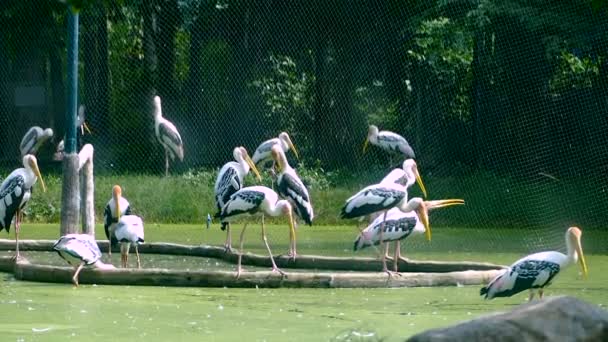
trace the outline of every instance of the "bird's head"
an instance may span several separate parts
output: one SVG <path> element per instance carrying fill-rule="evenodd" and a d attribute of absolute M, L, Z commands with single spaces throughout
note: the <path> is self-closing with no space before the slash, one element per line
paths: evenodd
<path fill-rule="evenodd" d="M 403 169 L 406 173 L 408 178 L 406 186 L 412 185 L 414 181 L 418 183 L 425 198 L 427 197 L 427 193 L 419 172 L 418 170 L 416 161 L 413 159 L 406 159 L 403 164 Z"/>
<path fill-rule="evenodd" d="M 587 278 L 588 274 L 588 270 L 585 258 L 583 252 L 581 242 L 581 237 L 582 233 L 579 227 L 571 227 L 567 230 L 566 237 L 569 241 L 569 244 L 575 248 L 576 253 L 576 257 L 581 267 L 584 278 Z"/>
<path fill-rule="evenodd" d="M 374 136 L 378 134 L 378 127 L 374 125 L 369 125 L 368 129 L 368 133 L 366 139 L 364 143 L 363 149 L 363 153 L 365 153 L 369 142 L 372 136 Z"/>
<path fill-rule="evenodd" d="M 286 159 L 285 154 L 279 145 L 276 144 L 272 146 L 271 151 L 271 155 L 276 164 L 276 168 L 279 173 L 282 172 L 285 168 Z"/>
<path fill-rule="evenodd" d="M 78 124 L 80 128 L 81 132 L 81 135 L 84 135 L 84 131 L 85 131 L 90 134 L 93 134 L 86 123 L 85 116 L 85 107 L 84 105 L 80 105 L 78 115 Z"/>
<path fill-rule="evenodd" d="M 40 181 L 42 187 L 44 192 L 46 192 L 46 187 L 39 169 L 36 157 L 34 155 L 28 154 L 23 157 L 23 164 L 26 169 L 30 169 Z"/>
<path fill-rule="evenodd" d="M 236 157 L 237 151 L 237 149 L 240 156 L 249 166 L 252 171 L 255 175 L 259 182 L 260 180 L 261 182 L 261 176 L 258 170 L 253 161 L 244 147 L 240 146 L 240 147 L 235 148 L 234 155 L 235 153 L 235 159 L 238 160 L 237 155 Z"/>
<path fill-rule="evenodd" d="M 122 194 L 122 190 L 120 186 L 118 185 L 114 185 L 112 189 L 112 195 L 114 200 L 115 206 L 115 210 L 117 217 L 119 221 L 121 217 L 120 205 L 120 201 Z"/>
<path fill-rule="evenodd" d="M 281 132 L 279 135 L 279 140 L 280 140 L 290 148 L 294 153 L 298 159 L 299 161 L 299 155 L 287 132 Z"/>
<path fill-rule="evenodd" d="M 43 136 L 48 137 L 46 138 L 50 138 L 53 137 L 54 133 L 52 129 L 50 128 L 46 128 L 43 132 Z"/>
<path fill-rule="evenodd" d="M 416 197 L 409 200 L 403 212 L 415 211 L 422 223 L 425 229 L 426 236 L 428 241 L 431 241 L 431 231 L 429 219 L 429 211 L 435 209 L 439 208 L 452 206 L 457 205 L 463 205 L 465 202 L 461 199 L 448 199 L 444 200 L 424 201 L 422 198 Z"/>

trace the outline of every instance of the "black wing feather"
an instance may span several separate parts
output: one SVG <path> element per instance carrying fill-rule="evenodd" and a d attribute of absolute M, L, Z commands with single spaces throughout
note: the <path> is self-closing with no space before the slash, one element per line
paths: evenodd
<path fill-rule="evenodd" d="M 560 272 L 560 265 L 556 263 L 542 260 L 526 260 L 517 264 L 509 271 L 511 276 L 515 271 L 518 275 L 512 289 L 496 293 L 494 297 L 508 297 L 532 288 L 541 288 L 549 284 L 554 277 Z M 543 271 L 549 271 L 549 277 L 545 283 L 533 285 L 539 275 Z M 481 292 L 484 292 L 483 287 Z"/>
<path fill-rule="evenodd" d="M 5 229 L 9 233 L 11 222 L 20 205 L 25 193 L 30 190 L 25 188 L 25 180 L 23 176 L 16 176 L 9 180 L 0 191 L 0 201 L 4 201 L 1 205 L 5 206 L 4 216 L 0 218 L 0 230 Z M 16 194 L 19 188 L 21 190 L 19 195 Z M 7 206 L 7 200 L 12 203 Z"/>
<path fill-rule="evenodd" d="M 224 207 L 222 211 L 218 216 L 216 213 L 216 217 L 220 217 L 221 219 L 246 213 L 253 214 L 258 211 L 259 207 L 265 198 L 265 193 L 259 191 L 251 190 L 249 191 L 244 191 L 238 192 L 232 195 L 229 200 Z M 237 200 L 241 200 L 248 203 L 253 204 L 248 208 L 243 210 L 235 209 L 229 212 L 226 212 L 232 202 Z"/>
<path fill-rule="evenodd" d="M 166 137 L 170 139 L 176 146 L 178 146 L 182 145 L 182 142 L 181 137 L 178 132 L 171 129 L 163 122 L 162 121 L 159 125 L 159 133 L 160 137 Z"/>
<path fill-rule="evenodd" d="M 312 219 L 311 214 L 308 209 L 304 204 L 303 201 L 310 205 L 310 198 L 306 188 L 299 178 L 294 177 L 288 173 L 284 173 L 277 185 L 279 194 L 290 201 L 294 207 L 296 213 L 307 225 L 312 225 Z"/>
<path fill-rule="evenodd" d="M 406 192 L 388 188 L 373 188 L 365 191 L 362 196 L 373 194 L 387 198 L 387 200 L 377 203 L 367 203 L 361 206 L 353 208 L 350 212 L 345 211 L 350 203 L 348 201 L 341 210 L 341 217 L 346 219 L 359 217 L 371 214 L 380 211 L 389 209 L 393 207 L 402 200 L 406 196 Z"/>

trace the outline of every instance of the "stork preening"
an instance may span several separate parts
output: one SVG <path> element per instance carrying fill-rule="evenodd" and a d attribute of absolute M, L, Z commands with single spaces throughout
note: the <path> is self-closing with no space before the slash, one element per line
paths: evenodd
<path fill-rule="evenodd" d="M 423 182 L 416 168 L 410 166 L 416 163 L 412 160 L 405 160 L 403 172 L 399 171 L 393 171 L 378 184 L 371 185 L 363 189 L 348 199 L 342 209 L 341 218 L 355 218 L 373 214 L 379 212 L 383 212 L 383 222 L 386 218 L 387 212 L 392 208 L 398 208 L 402 211 L 407 212 L 412 210 L 408 205 L 408 196 L 407 187 L 400 184 L 404 175 L 406 184 L 412 184 L 416 181 L 426 195 L 426 192 Z M 386 253 L 382 253 L 382 259 L 383 271 L 389 273 L 386 263 Z M 383 239 L 382 237 L 384 229 L 380 227 L 380 240 L 381 250 L 383 250 Z M 430 229 L 428 235 L 430 239 Z"/>
<path fill-rule="evenodd" d="M 184 155 L 183 143 L 180 135 L 174 124 L 162 116 L 162 111 L 161 100 L 159 96 L 155 96 L 154 101 L 155 134 L 157 139 L 163 147 L 165 151 L 165 176 L 168 176 L 169 162 L 169 156 L 173 162 L 176 157 L 181 161 L 183 161 Z"/>
<path fill-rule="evenodd" d="M 260 182 L 261 177 L 255 165 L 244 147 L 236 147 L 233 151 L 233 156 L 235 161 L 231 161 L 223 165 L 218 174 L 214 188 L 215 200 L 219 215 L 222 209 L 229 200 L 232 195 L 243 187 L 243 181 L 246 175 L 252 170 Z M 231 251 L 231 234 L 229 222 L 221 222 L 221 229 L 226 231 L 227 235 L 225 245 L 226 251 Z"/>
<path fill-rule="evenodd" d="M 394 271 L 398 273 L 398 264 L 399 260 L 409 261 L 401 256 L 400 241 L 408 237 L 413 234 L 421 234 L 426 233 L 427 240 L 431 240 L 431 233 L 428 212 L 433 209 L 464 204 L 464 200 L 460 199 L 453 199 L 429 201 L 425 201 L 418 196 L 409 200 L 406 209 L 410 208 L 413 210 L 405 212 L 397 208 L 392 208 L 387 212 L 385 222 L 382 216 L 377 217 L 372 223 L 359 234 L 354 243 L 354 251 L 360 250 L 368 247 L 380 244 L 381 240 L 387 243 L 394 240 L 396 244 L 394 259 Z M 380 231 L 381 226 L 385 227 L 381 235 Z"/>
<path fill-rule="evenodd" d="M 290 246 L 294 246 L 295 233 L 294 230 L 292 208 L 291 204 L 285 200 L 279 200 L 278 194 L 271 189 L 263 186 L 252 186 L 243 188 L 232 195 L 218 216 L 222 222 L 230 222 L 240 217 L 249 215 L 262 214 L 261 224 L 263 241 L 268 252 L 272 263 L 272 270 L 284 275 L 284 272 L 278 268 L 275 262 L 266 237 L 264 219 L 264 214 L 272 216 L 278 216 L 283 215 L 287 216 L 290 232 Z M 242 271 L 241 262 L 243 251 L 244 234 L 248 224 L 246 222 L 240 235 L 239 244 L 240 248 L 238 260 L 237 272 L 236 276 L 239 277 Z"/>
<path fill-rule="evenodd" d="M 46 192 L 46 188 L 40 172 L 38 166 L 36 157 L 32 155 L 25 155 L 22 160 L 24 167 L 13 170 L 4 181 L 0 184 L 0 232 L 3 228 L 9 233 L 11 222 L 15 218 L 16 258 L 19 258 L 19 237 L 20 227 L 23 216 L 23 211 L 27 204 L 31 196 L 33 186 L 39 178 L 44 192 Z"/>
<path fill-rule="evenodd" d="M 299 156 L 297 151 L 289 136 L 287 132 L 281 132 L 277 138 L 273 138 L 265 141 L 260 144 L 255 151 L 252 158 L 253 161 L 259 169 L 265 166 L 263 165 L 267 162 L 272 160 L 271 150 L 274 145 L 278 145 L 283 151 L 285 153 L 291 149 L 299 160 Z"/>
<path fill-rule="evenodd" d="M 121 254 L 121 264 L 123 268 L 128 267 L 128 256 L 131 244 L 133 244 L 135 249 L 137 260 L 137 267 L 141 269 L 141 264 L 138 249 L 138 245 L 144 242 L 144 227 L 142 219 L 138 216 L 134 215 L 123 215 L 116 225 L 114 232 L 117 240 L 120 244 Z"/>
<path fill-rule="evenodd" d="M 278 193 L 284 198 L 289 201 L 297 217 L 301 218 L 307 225 L 311 226 L 314 215 L 313 209 L 309 193 L 307 189 L 293 168 L 289 164 L 283 150 L 278 145 L 274 145 L 271 152 L 278 172 L 277 183 Z M 296 239 L 294 235 L 293 241 L 293 245 L 290 249 L 290 256 L 295 258 L 297 254 L 296 247 Z"/>
<path fill-rule="evenodd" d="M 122 197 L 122 188 L 118 185 L 114 185 L 112 189 L 112 198 L 108 201 L 104 211 L 104 231 L 108 241 L 108 253 L 110 257 L 112 249 L 118 242 L 118 241 L 114 232 L 117 224 L 122 216 L 131 214 L 130 204 L 126 198 Z"/>
<path fill-rule="evenodd" d="M 36 155 L 40 147 L 47 141 L 53 137 L 53 130 L 50 128 L 43 129 L 38 126 L 33 126 L 26 132 L 22 139 L 20 143 L 21 158 L 28 154 L 32 155 Z"/>
<path fill-rule="evenodd" d="M 369 142 L 370 143 L 392 154 L 400 155 L 405 159 L 415 159 L 415 154 L 412 148 L 404 137 L 391 131 L 379 131 L 378 127 L 374 125 L 370 125 L 368 129 L 368 134 L 363 147 L 363 153 L 365 153 Z M 392 164 L 392 158 L 391 160 L 391 166 Z"/>
<path fill-rule="evenodd" d="M 90 266 L 101 269 L 115 269 L 113 265 L 101 262 L 101 256 L 102 254 L 96 242 L 94 237 L 88 234 L 68 234 L 61 237 L 53 246 L 53 248 L 59 255 L 62 258 L 75 269 L 72 280 L 75 286 L 79 286 L 78 277 L 81 270 L 86 266 Z"/>
<path fill-rule="evenodd" d="M 548 251 L 532 254 L 518 260 L 496 277 L 485 287 L 481 288 L 480 295 L 485 295 L 485 299 L 491 299 L 495 297 L 509 297 L 525 290 L 530 290 L 529 300 L 533 299 L 535 290 L 537 291 L 540 299 L 542 299 L 544 288 L 550 285 L 555 276 L 563 269 L 578 261 L 582 270 L 583 276 L 587 277 L 588 271 L 580 240 L 582 232 L 578 227 L 570 227 L 565 234 L 565 238 L 567 251 L 567 255 L 556 251 Z"/>
<path fill-rule="evenodd" d="M 80 105 L 77 117 L 77 126 L 80 130 L 80 136 L 77 136 L 78 143 L 77 144 L 80 150 L 82 143 L 82 138 L 79 138 L 85 135 L 85 131 L 90 134 L 93 134 L 86 123 L 85 108 L 84 105 Z M 54 157 L 55 160 L 62 160 L 64 155 L 65 147 L 65 137 L 57 145 Z"/>

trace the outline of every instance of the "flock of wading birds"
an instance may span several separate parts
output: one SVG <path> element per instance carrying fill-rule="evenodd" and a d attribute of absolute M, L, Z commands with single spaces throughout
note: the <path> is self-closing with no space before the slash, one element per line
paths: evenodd
<path fill-rule="evenodd" d="M 290 237 L 289 257 L 296 259 L 296 217 L 311 226 L 315 214 L 308 190 L 294 169 L 288 163 L 286 153 L 291 150 L 299 159 L 297 151 L 288 134 L 284 131 L 279 136 L 260 143 L 251 158 L 246 149 L 240 146 L 233 149 L 234 161 L 227 162 L 220 170 L 214 187 L 217 210 L 216 216 L 221 220 L 221 228 L 227 232 L 225 249 L 232 252 L 230 225 L 234 219 L 261 213 L 262 238 L 269 254 L 273 271 L 285 275 L 276 265 L 265 232 L 264 215 L 287 217 Z M 363 149 L 364 154 L 370 143 L 405 160 L 400 168 L 393 169 L 379 183 L 367 186 L 346 200 L 341 212 L 341 218 L 369 218 L 371 224 L 361 231 L 354 244 L 354 251 L 380 244 L 383 273 L 398 274 L 398 260 L 407 260 L 400 255 L 400 241 L 413 234 L 426 234 L 427 240 L 432 240 L 428 212 L 433 209 L 464 204 L 462 199 L 433 200 L 427 201 L 419 197 L 408 199 L 408 188 L 417 182 L 426 199 L 426 191 L 416 164 L 414 151 L 404 137 L 389 131 L 379 131 L 378 127 L 370 125 Z M 510 296 L 530 288 L 530 300 L 536 289 L 542 299 L 543 290 L 564 267 L 579 261 L 584 277 L 588 273 L 580 241 L 581 229 L 572 226 L 566 233 L 567 255 L 554 251 L 535 253 L 517 261 L 480 290 L 486 298 Z M 33 126 L 23 137 L 20 148 L 23 159 L 23 168 L 15 169 L 0 185 L 0 228 L 8 231 L 14 218 L 16 242 L 16 257 L 19 257 L 19 231 L 24 209 L 32 193 L 32 187 L 39 177 L 44 192 L 46 190 L 34 155 L 43 143 L 53 136 L 52 130 Z M 109 256 L 113 246 L 120 245 L 122 267 L 127 267 L 130 245 L 134 244 L 138 269 L 141 265 L 137 245 L 144 242 L 144 226 L 141 218 L 132 214 L 129 202 L 122 196 L 120 186 L 115 185 L 104 212 L 104 231 L 110 243 Z M 101 252 L 93 236 L 86 234 L 67 234 L 54 243 L 54 250 L 75 268 L 72 281 L 78 286 L 78 274 L 85 265 L 100 268 L 115 268 L 101 261 Z M 165 151 L 165 173 L 168 174 L 169 158 L 183 160 L 184 152 L 182 141 L 176 126 L 162 116 L 161 100 L 157 95 L 154 99 L 155 135 Z M 243 180 L 251 170 L 260 182 L 262 180 L 258 169 L 270 164 L 274 190 L 264 186 L 243 187 Z M 236 277 L 240 277 L 244 234 L 248 224 L 247 219 L 240 235 Z M 395 242 L 393 270 L 387 268 L 388 244 L 391 240 Z M 77 124 L 82 135 L 85 129 L 90 133 L 85 121 L 83 107 L 80 107 Z M 60 159 L 63 152 L 63 139 L 57 146 L 56 158 Z"/>

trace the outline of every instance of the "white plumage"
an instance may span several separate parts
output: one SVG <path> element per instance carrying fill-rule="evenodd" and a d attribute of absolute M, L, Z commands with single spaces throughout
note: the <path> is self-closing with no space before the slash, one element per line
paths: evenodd
<path fill-rule="evenodd" d="M 123 268 L 126 268 L 128 264 L 128 255 L 131 244 L 134 244 L 137 260 L 137 267 L 141 269 L 141 264 L 138 249 L 138 245 L 144 242 L 144 227 L 142 219 L 138 216 L 134 215 L 123 215 L 119 220 L 114 231 L 116 238 L 121 245 L 121 263 Z"/>
<path fill-rule="evenodd" d="M 80 135 L 83 136 L 85 131 L 92 135 L 91 131 L 86 123 L 85 109 L 85 105 L 80 105 L 77 117 L 77 126 L 80 130 Z M 65 137 L 57 144 L 56 149 L 54 156 L 54 160 L 62 160 L 64 156 L 65 148 Z M 80 149 L 80 142 L 78 145 L 78 149 Z M 77 137 L 77 140 L 82 140 Z"/>
<path fill-rule="evenodd" d="M 311 225 L 314 218 L 314 213 L 310 197 L 308 190 L 294 169 L 288 163 L 285 153 L 279 146 L 276 145 L 272 147 L 272 155 L 275 162 L 278 166 L 277 186 L 279 194 L 290 202 L 295 212 L 306 224 Z"/>
<path fill-rule="evenodd" d="M 75 285 L 78 286 L 78 276 L 81 270 L 85 266 L 93 266 L 97 268 L 108 269 L 112 269 L 115 267 L 101 262 L 101 252 L 93 236 L 86 234 L 68 234 L 63 236 L 53 245 L 53 249 L 69 264 L 75 268 L 75 271 L 72 280 Z"/>
<path fill-rule="evenodd" d="M 368 129 L 368 135 L 364 143 L 363 152 L 365 152 L 367 148 L 368 142 L 379 147 L 388 152 L 401 155 L 407 159 L 414 159 L 415 155 L 414 151 L 405 138 L 398 134 L 388 131 L 379 131 L 378 127 L 374 125 L 370 125 Z"/>
<path fill-rule="evenodd" d="M 22 139 L 20 143 L 20 151 L 22 157 L 28 154 L 35 155 L 40 147 L 48 140 L 53 137 L 53 130 L 50 128 L 43 129 L 38 126 L 33 126 L 26 132 Z"/>
<path fill-rule="evenodd" d="M 23 168 L 19 168 L 11 172 L 7 178 L 0 184 L 0 231 L 4 229 L 9 232 L 12 219 L 15 218 L 16 256 L 19 257 L 19 238 L 20 226 L 22 219 L 23 211 L 31 196 L 31 189 L 39 177 L 44 192 L 46 188 L 39 170 L 36 157 L 32 155 L 25 155 L 23 158 Z"/>
<path fill-rule="evenodd" d="M 108 253 L 111 257 L 112 248 L 118 243 L 114 231 L 119 220 L 124 215 L 131 215 L 131 209 L 130 204 L 127 199 L 122 196 L 122 188 L 118 185 L 114 185 L 112 191 L 112 196 L 105 207 L 104 214 L 104 231 L 109 244 Z"/>
<path fill-rule="evenodd" d="M 242 188 L 244 177 L 249 173 L 250 169 L 254 172 L 259 181 L 261 181 L 261 177 L 255 165 L 244 147 L 236 147 L 233 151 L 233 156 L 235 161 L 231 161 L 225 164 L 220 170 L 216 179 L 214 190 L 216 206 L 219 214 L 224 206 L 229 200 L 231 195 Z M 226 222 L 221 225 L 221 230 L 227 230 L 227 236 L 225 246 L 227 251 L 231 251 L 231 239 L 230 224 Z"/>
<path fill-rule="evenodd" d="M 260 144 L 255 151 L 252 158 L 253 162 L 260 168 L 268 161 L 272 160 L 271 152 L 272 146 L 277 145 L 282 149 L 284 153 L 292 149 L 295 155 L 299 158 L 298 152 L 297 151 L 289 136 L 287 132 L 281 132 L 277 138 L 273 138 L 265 141 Z"/>
<path fill-rule="evenodd" d="M 548 286 L 554 278 L 563 269 L 574 263 L 579 262 L 582 270 L 583 276 L 587 276 L 588 271 L 580 240 L 582 232 L 578 227 L 570 227 L 567 231 L 565 237 L 567 251 L 567 255 L 554 251 L 549 251 L 532 254 L 518 260 L 496 277 L 485 287 L 481 289 L 480 294 L 485 296 L 486 299 L 491 299 L 495 297 L 509 297 L 513 295 L 526 290 L 530 290 L 529 300 L 532 300 L 534 296 L 534 289 L 538 289 L 539 298 L 543 298 L 543 291 L 544 287 Z"/>
<path fill-rule="evenodd" d="M 174 161 L 176 157 L 181 161 L 183 161 L 184 155 L 183 143 L 180 135 L 175 125 L 163 117 L 162 114 L 161 100 L 159 96 L 154 96 L 154 102 L 155 132 L 156 138 L 164 148 L 165 152 L 165 174 L 168 175 L 169 162 L 168 160 L 170 155 L 172 161 Z"/>
<path fill-rule="evenodd" d="M 263 186 L 253 186 L 243 188 L 232 195 L 218 216 L 222 222 L 230 222 L 240 217 L 258 214 L 262 214 L 262 230 L 263 240 L 270 256 L 274 271 L 284 274 L 276 265 L 266 238 L 264 219 L 264 213 L 273 216 L 278 216 L 283 214 L 287 216 L 290 230 L 290 254 L 294 246 L 295 233 L 293 223 L 293 219 L 292 208 L 289 202 L 285 200 L 279 200 L 278 194 L 271 189 Z M 247 227 L 247 222 L 241 232 L 240 241 L 240 250 L 237 271 L 237 279 L 241 271 L 241 259 L 243 248 L 243 241 L 244 233 Z"/>

